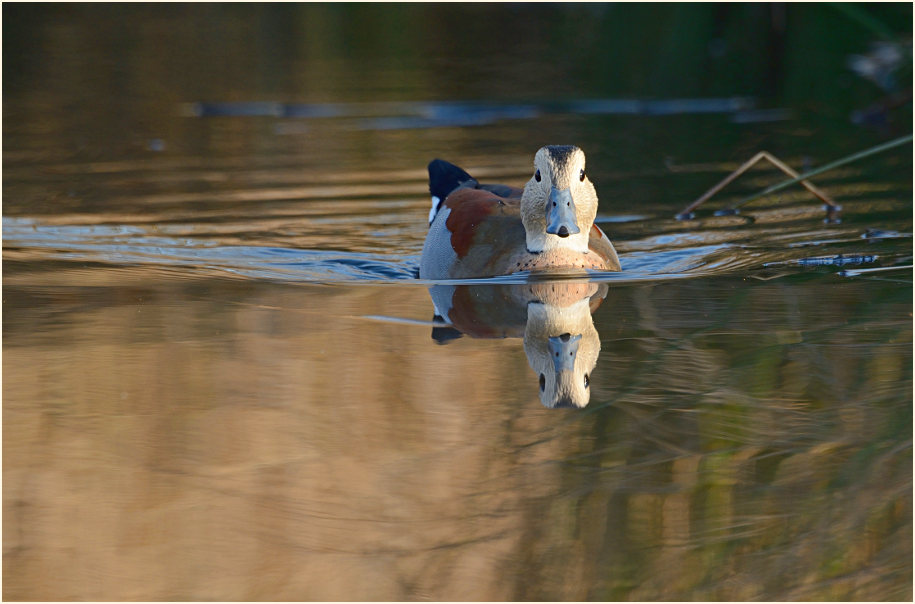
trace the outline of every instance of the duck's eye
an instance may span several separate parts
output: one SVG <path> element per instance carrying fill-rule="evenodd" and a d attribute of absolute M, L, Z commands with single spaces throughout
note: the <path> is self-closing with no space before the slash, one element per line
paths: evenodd
<path fill-rule="evenodd" d="M 541 373 L 539 376 L 539 387 L 541 392 L 545 391 L 545 375 Z"/>
<path fill-rule="evenodd" d="M 582 181 L 583 182 L 585 178 L 585 173 L 584 169 L 581 169 L 580 172 L 579 177 L 580 181 Z"/>
<path fill-rule="evenodd" d="M 537 182 L 541 182 L 542 179 L 541 174 L 539 169 L 537 170 L 536 171 L 534 177 Z"/>
<path fill-rule="evenodd" d="M 590 379 L 588 374 L 585 374 L 584 377 L 584 386 L 586 389 L 589 388 L 590 384 Z"/>

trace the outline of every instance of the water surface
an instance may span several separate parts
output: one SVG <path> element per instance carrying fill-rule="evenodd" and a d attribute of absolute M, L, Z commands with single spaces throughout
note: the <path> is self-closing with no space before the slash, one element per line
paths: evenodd
<path fill-rule="evenodd" d="M 289 7 L 16 7 L 5 5 L 3 187 L 3 598 L 11 600 L 910 600 L 912 596 L 912 146 L 826 173 L 814 180 L 843 206 L 840 224 L 826 224 L 820 202 L 799 187 L 751 203 L 737 216 L 713 216 L 713 211 L 784 178 L 769 166 L 753 169 L 684 223 L 673 215 L 759 150 L 769 150 L 797 169 L 817 166 L 911 131 L 911 105 L 885 130 L 853 123 L 848 115 L 880 97 L 846 70 L 847 54 L 867 51 L 869 38 L 839 13 L 792 6 L 786 31 L 774 13 L 762 15 L 787 53 L 781 65 L 738 63 L 768 44 L 763 31 L 743 35 L 758 6 L 709 15 L 696 8 L 651 14 L 638 7 Z M 573 142 L 584 148 L 601 201 L 598 220 L 621 252 L 622 273 L 531 284 L 523 277 L 440 285 L 415 279 L 429 205 L 425 166 L 434 156 L 450 159 L 486 181 L 522 184 L 539 145 Z M 550 408 L 550 337 L 577 336 L 576 376 L 588 383 L 585 409 Z M 689 24 L 683 36 L 641 48 L 628 31 L 669 19 Z M 796 43 L 818 39 L 820 87 L 798 78 Z M 431 320 L 443 304 L 455 309 L 450 327 Z M 474 24 L 465 39 L 447 26 L 457 17 Z"/>

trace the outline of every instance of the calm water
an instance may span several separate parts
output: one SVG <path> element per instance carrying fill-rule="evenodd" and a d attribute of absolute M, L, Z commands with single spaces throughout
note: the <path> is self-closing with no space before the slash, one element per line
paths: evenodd
<path fill-rule="evenodd" d="M 766 148 L 797 169 L 815 167 L 911 132 L 911 102 L 865 123 L 849 117 L 893 94 L 849 72 L 848 55 L 867 52 L 876 35 L 852 15 L 823 5 L 726 7 L 314 6 L 16 7 L 4 9 L 3 172 L 3 598 L 7 600 L 912 600 L 912 147 L 908 144 L 813 179 L 843 206 L 841 224 L 825 224 L 821 203 L 797 186 L 750 204 L 736 217 L 711 212 L 785 178 L 762 164 L 716 196 L 688 223 L 672 216 L 755 153 Z M 528 179 L 534 150 L 552 142 L 584 147 L 601 202 L 598 220 L 618 246 L 623 273 L 532 284 L 518 278 L 434 285 L 414 279 L 429 213 L 425 165 L 434 156 L 457 162 L 486 181 L 519 184 Z M 552 409 L 549 337 L 579 335 L 576 372 L 589 374 L 589 404 L 582 410 Z M 433 303 L 453 306 L 454 326 L 433 326 Z M 898 5 L 890 24 L 911 31 L 911 5 Z"/>

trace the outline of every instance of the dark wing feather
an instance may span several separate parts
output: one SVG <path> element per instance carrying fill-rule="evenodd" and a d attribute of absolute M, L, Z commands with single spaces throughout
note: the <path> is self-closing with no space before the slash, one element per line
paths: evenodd
<path fill-rule="evenodd" d="M 444 160 L 438 159 L 434 159 L 428 166 L 430 189 L 430 193 L 439 200 L 439 204 L 451 193 L 457 189 L 463 187 L 469 187 L 474 188 L 478 185 L 477 181 L 461 168 Z"/>

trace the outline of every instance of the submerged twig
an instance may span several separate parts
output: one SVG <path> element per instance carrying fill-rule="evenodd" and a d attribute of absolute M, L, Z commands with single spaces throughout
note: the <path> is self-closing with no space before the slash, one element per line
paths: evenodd
<path fill-rule="evenodd" d="M 831 198 L 807 181 L 808 178 L 847 164 L 896 147 L 912 141 L 914 136 L 910 134 L 840 159 L 799 175 L 789 167 L 770 154 L 764 151 L 759 153 L 741 166 L 731 174 L 688 206 L 675 217 L 680 220 L 687 220 L 693 217 L 692 211 L 756 163 L 762 159 L 766 159 L 790 175 L 791 179 L 771 186 L 755 194 L 745 198 L 733 204 L 721 212 L 722 214 L 735 213 L 738 208 L 754 200 L 765 196 L 797 183 L 801 183 L 806 188 L 827 204 L 827 221 L 835 220 L 837 212 L 841 209 Z"/>

